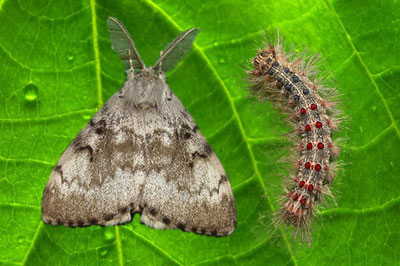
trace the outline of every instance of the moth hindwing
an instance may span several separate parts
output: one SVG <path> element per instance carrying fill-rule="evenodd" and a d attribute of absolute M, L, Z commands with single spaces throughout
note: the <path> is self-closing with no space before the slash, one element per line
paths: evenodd
<path fill-rule="evenodd" d="M 73 141 L 62 155 L 54 169 L 44 191 L 42 203 L 42 218 L 45 223 L 66 226 L 112 225 L 130 222 L 134 213 L 141 213 L 141 222 L 151 227 L 160 229 L 175 228 L 200 234 L 223 236 L 233 233 L 236 222 L 236 207 L 229 181 L 223 168 L 215 153 L 199 130 L 192 117 L 168 86 L 165 80 L 164 70 L 168 70 L 180 60 L 190 48 L 198 29 L 191 29 L 182 33 L 169 45 L 152 68 L 146 68 L 123 24 L 114 18 L 108 18 L 108 25 L 114 50 L 120 55 L 121 60 L 129 62 L 128 76 L 122 88 L 111 97 Z"/>

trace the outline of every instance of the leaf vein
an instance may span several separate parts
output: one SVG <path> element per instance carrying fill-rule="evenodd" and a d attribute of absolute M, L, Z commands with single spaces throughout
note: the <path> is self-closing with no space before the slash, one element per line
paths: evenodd
<path fill-rule="evenodd" d="M 7 163 L 10 162 L 20 163 L 18 162 L 27 163 L 33 163 L 45 165 L 49 166 L 53 166 L 56 164 L 51 162 L 36 159 L 28 158 L 8 158 L 0 156 L 0 161 L 7 162 Z"/>
<path fill-rule="evenodd" d="M 27 204 L 18 203 L 14 202 L 0 202 L 0 207 L 9 207 L 13 208 L 17 207 L 18 208 L 22 208 L 35 209 L 39 210 L 42 208 L 39 206 Z"/>
<path fill-rule="evenodd" d="M 98 110 L 95 108 L 91 109 L 83 109 L 69 112 L 65 113 L 55 114 L 55 115 L 39 117 L 31 118 L 18 118 L 12 119 L 14 118 L 1 119 L 0 117 L 0 123 L 15 123 L 34 122 L 48 121 L 75 115 L 80 114 L 85 114 L 92 115 Z"/>
<path fill-rule="evenodd" d="M 134 235 L 139 239 L 147 243 L 152 246 L 156 249 L 162 254 L 173 262 L 178 265 L 184 265 L 176 259 L 174 258 L 170 255 L 165 250 L 160 247 L 155 243 L 144 236 L 133 230 L 127 227 L 123 227 L 126 229 Z"/>
<path fill-rule="evenodd" d="M 40 219 L 38 226 L 37 226 L 32 240 L 29 247 L 24 256 L 23 260 L 21 264 L 22 266 L 26 264 L 29 257 L 29 256 L 34 248 L 34 245 L 41 229 L 43 228 L 43 224 L 41 220 Z"/>
<path fill-rule="evenodd" d="M 122 266 L 124 265 L 122 249 L 121 245 L 121 241 L 119 231 L 119 226 L 117 225 L 115 226 L 116 242 L 118 251 L 119 265 Z"/>
<path fill-rule="evenodd" d="M 375 206 L 370 208 L 358 209 L 343 208 L 339 208 L 331 209 L 319 212 L 318 215 L 322 217 L 337 214 L 347 215 L 349 214 L 362 215 L 366 215 L 374 213 L 379 212 L 395 207 L 399 204 L 400 204 L 400 196 L 397 197 L 392 199 L 380 205 Z"/>
<path fill-rule="evenodd" d="M 397 133 L 397 136 L 400 137 L 400 132 L 397 126 L 394 118 L 381 91 L 380 90 L 373 77 L 373 76 L 367 67 L 363 59 L 361 58 L 360 53 L 356 48 L 346 28 L 339 17 L 336 11 L 332 5 L 328 0 L 325 0 L 326 3 L 331 11 L 335 17 L 347 40 L 354 52 L 362 67 L 365 71 L 370 81 L 374 87 L 376 92 L 383 103 L 391 121 L 392 122 Z"/>

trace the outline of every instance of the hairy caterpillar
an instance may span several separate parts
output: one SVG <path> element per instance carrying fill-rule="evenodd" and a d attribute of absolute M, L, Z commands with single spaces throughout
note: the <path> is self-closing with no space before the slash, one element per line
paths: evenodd
<path fill-rule="evenodd" d="M 288 114 L 289 123 L 294 126 L 294 130 L 290 133 L 296 145 L 293 150 L 294 166 L 294 173 L 283 181 L 284 193 L 281 199 L 279 209 L 274 213 L 273 221 L 276 225 L 283 224 L 293 227 L 293 233 L 297 236 L 300 232 L 300 238 L 308 243 L 311 239 L 311 224 L 315 211 L 315 205 L 324 201 L 324 194 L 331 195 L 329 187 L 336 174 L 337 166 L 333 161 L 339 154 L 339 148 L 331 139 L 332 132 L 338 130 L 341 112 L 336 107 L 338 103 L 336 89 L 326 86 L 326 75 L 319 75 L 316 67 L 320 60 L 319 54 L 310 55 L 305 51 L 298 53 L 291 51 L 286 53 L 278 36 L 275 44 L 266 43 L 266 48 L 260 50 L 252 62 L 253 69 L 248 72 L 249 87 L 250 95 L 262 100 L 269 99 L 283 112 Z"/>

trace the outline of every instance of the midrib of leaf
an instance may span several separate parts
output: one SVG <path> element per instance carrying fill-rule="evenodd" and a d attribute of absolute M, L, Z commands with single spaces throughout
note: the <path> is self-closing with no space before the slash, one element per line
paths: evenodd
<path fill-rule="evenodd" d="M 97 24 L 96 5 L 96 1 L 94 0 L 90 0 L 91 15 L 92 23 L 93 45 L 94 54 L 95 58 L 96 83 L 97 85 L 97 96 L 98 108 L 101 108 L 103 104 L 102 86 L 101 77 L 101 69 L 100 54 L 98 44 L 98 35 Z"/>
<path fill-rule="evenodd" d="M 194 43 L 193 46 L 200 54 L 206 62 L 217 79 L 224 91 L 229 101 L 233 114 L 237 121 L 240 132 L 246 144 L 249 153 L 253 168 L 262 187 L 265 187 L 256 163 L 256 159 L 252 150 L 243 126 L 232 97 L 228 89 L 211 62 L 208 57 L 204 54 L 203 48 Z M 145 0 L 144 3 L 148 3 L 150 7 L 161 13 L 165 18 L 168 21 L 179 31 L 184 31 L 165 11 L 156 4 L 150 0 Z M 281 234 L 290 255 L 291 260 L 293 261 L 294 265 L 298 265 L 297 260 L 296 260 L 292 251 L 291 245 L 287 239 L 286 235 L 280 226 L 279 230 Z M 267 202 L 271 210 L 274 211 L 274 208 L 270 199 L 270 197 L 265 197 L 267 198 Z"/>
<path fill-rule="evenodd" d="M 376 92 L 383 103 L 385 108 L 394 127 L 396 131 L 398 137 L 400 137 L 400 132 L 398 128 L 391 112 L 384 97 L 383 96 L 378 86 L 373 78 L 373 76 L 366 65 L 364 61 L 361 57 L 352 40 L 346 28 L 342 22 L 336 11 L 332 5 L 329 1 L 330 0 L 325 0 L 325 2 L 328 7 L 328 8 L 333 14 L 339 26 L 343 32 L 345 36 L 346 39 L 353 50 L 353 51 L 357 58 L 361 66 L 365 71 L 370 81 L 374 87 Z"/>

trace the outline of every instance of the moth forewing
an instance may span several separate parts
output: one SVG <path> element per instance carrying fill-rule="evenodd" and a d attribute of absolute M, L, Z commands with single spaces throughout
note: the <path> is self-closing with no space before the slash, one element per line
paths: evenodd
<path fill-rule="evenodd" d="M 139 67 L 139 72 L 128 77 L 120 91 L 116 92 L 95 115 L 64 152 L 53 171 L 44 191 L 42 203 L 42 218 L 45 223 L 66 226 L 112 225 L 130 222 L 134 213 L 141 213 L 141 222 L 153 228 L 168 229 L 178 228 L 184 231 L 217 236 L 224 236 L 232 233 L 236 224 L 236 208 L 230 184 L 222 165 L 213 150 L 204 137 L 190 114 L 167 85 L 163 71 L 171 68 L 189 49 L 198 30 L 192 29 L 181 34 L 164 52 L 153 68 L 145 68 L 126 30 L 118 20 L 109 17 L 109 28 L 114 48 L 118 54 L 121 50 L 132 51 L 133 67 Z M 155 69 L 162 61 L 162 70 L 157 73 Z M 121 60 L 126 60 L 122 55 Z"/>

